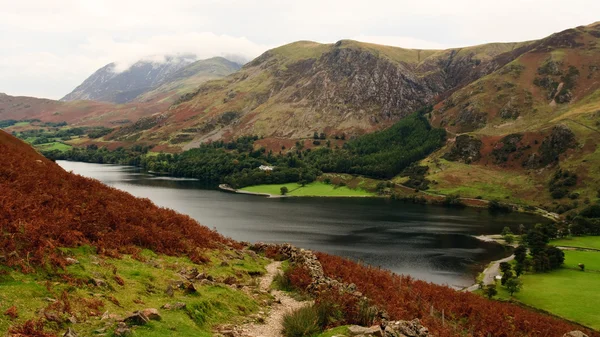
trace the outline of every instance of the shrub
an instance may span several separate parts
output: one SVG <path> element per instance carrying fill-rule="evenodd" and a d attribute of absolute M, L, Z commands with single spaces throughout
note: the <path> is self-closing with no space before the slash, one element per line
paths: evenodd
<path fill-rule="evenodd" d="M 315 306 L 308 306 L 297 310 L 291 313 L 287 314 L 283 317 L 283 330 L 282 332 L 285 337 L 309 337 L 318 334 L 323 331 L 319 323 L 319 316 Z"/>

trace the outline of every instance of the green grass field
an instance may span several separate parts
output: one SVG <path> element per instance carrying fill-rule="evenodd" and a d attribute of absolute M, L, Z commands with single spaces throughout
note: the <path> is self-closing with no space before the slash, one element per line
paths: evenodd
<path fill-rule="evenodd" d="M 351 189 L 345 186 L 338 187 L 338 186 L 321 182 L 313 182 L 302 187 L 302 186 L 296 183 L 262 185 L 251 186 L 242 188 L 241 190 L 256 193 L 266 193 L 276 195 L 281 195 L 280 189 L 284 186 L 288 188 L 288 192 L 287 195 L 292 196 L 316 196 L 339 197 L 360 197 L 375 196 L 375 194 L 361 189 Z"/>
<path fill-rule="evenodd" d="M 66 151 L 72 148 L 70 147 L 72 146 L 59 142 L 54 142 L 50 143 L 40 144 L 36 146 L 38 149 L 46 151 L 53 150 Z"/>
<path fill-rule="evenodd" d="M 524 285 L 522 290 L 514 295 L 514 299 L 526 304 L 552 313 L 565 318 L 585 325 L 595 329 L 600 329 L 600 317 L 598 313 L 600 309 L 600 293 L 597 289 L 600 284 L 600 273 L 594 272 L 583 272 L 564 268 L 550 273 L 528 274 L 521 276 Z M 504 287 L 498 285 L 498 298 L 509 299 L 509 294 Z"/>
<path fill-rule="evenodd" d="M 581 263 L 585 264 L 586 271 L 595 271 L 599 273 L 597 276 L 598 278 L 598 286 L 600 286 L 600 252 L 588 251 L 564 251 L 565 255 L 565 262 L 564 266 L 568 268 L 579 269 L 578 264 Z"/>
<path fill-rule="evenodd" d="M 551 244 L 556 246 L 575 247 L 593 249 L 600 249 L 600 236 L 586 236 L 582 237 L 572 237 L 555 240 L 552 241 Z"/>
<path fill-rule="evenodd" d="M 529 273 L 522 276 L 523 288 L 520 292 L 515 294 L 513 298 L 525 304 L 550 312 L 554 314 L 596 329 L 600 329 L 600 292 L 596 290 L 600 285 L 600 252 L 588 251 L 572 251 L 565 251 L 565 261 L 564 268 L 547 273 Z M 502 299 L 510 299 L 509 293 L 498 282 L 498 297 Z M 586 272 L 580 271 L 577 263 L 584 263 Z"/>

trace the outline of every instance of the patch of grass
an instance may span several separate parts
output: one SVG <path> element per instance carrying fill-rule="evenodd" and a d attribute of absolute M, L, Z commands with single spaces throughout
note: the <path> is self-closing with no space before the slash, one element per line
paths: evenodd
<path fill-rule="evenodd" d="M 564 268 L 548 273 L 522 275 L 523 289 L 512 297 L 525 304 L 544 310 L 573 321 L 586 325 L 595 329 L 600 329 L 600 317 L 597 313 L 600 300 L 600 292 L 597 291 L 600 275 L 594 272 L 582 272 Z M 498 284 L 498 298 L 509 299 L 510 295 L 506 289 Z"/>
<path fill-rule="evenodd" d="M 244 191 L 259 193 L 266 193 L 276 195 L 281 195 L 280 189 L 284 186 L 288 188 L 288 192 L 287 195 L 292 196 L 317 196 L 340 197 L 348 197 L 353 196 L 358 197 L 375 196 L 375 193 L 369 192 L 362 189 L 352 189 L 346 186 L 338 186 L 331 184 L 327 184 L 323 182 L 316 181 L 302 187 L 302 186 L 296 183 L 262 185 L 249 186 L 241 189 Z"/>
<path fill-rule="evenodd" d="M 123 317 L 134 311 L 146 308 L 157 308 L 164 319 L 134 329 L 135 335 L 152 336 L 212 336 L 211 330 L 213 325 L 235 321 L 238 317 L 248 315 L 260 309 L 257 301 L 242 291 L 221 284 L 205 285 L 196 284 L 197 293 L 188 293 L 175 287 L 172 296 L 165 291 L 172 282 L 182 280 L 180 271 L 194 268 L 216 278 L 235 277 L 238 283 L 252 283 L 252 278 L 249 274 L 257 275 L 264 272 L 268 260 L 232 250 L 205 251 L 208 263 L 200 265 L 192 263 L 188 258 L 158 255 L 146 249 L 133 256 L 125 255 L 120 258 L 109 258 L 97 255 L 95 248 L 84 246 L 61 250 L 79 262 L 68 266 L 65 271 L 54 271 L 38 270 L 34 273 L 25 274 L 5 268 L 0 277 L 0 309 L 2 313 L 12 305 L 16 305 L 19 316 L 14 322 L 4 315 L 0 315 L 0 334 L 5 334 L 10 326 L 22 323 L 28 319 L 40 317 L 42 311 L 52 303 L 47 298 L 61 300 L 61 294 L 66 293 L 73 309 L 73 314 L 78 317 L 78 323 L 71 326 L 81 335 L 88 336 L 106 324 L 97 318 L 105 312 Z M 162 310 L 162 305 L 176 302 L 186 303 L 186 308 L 181 310 Z M 67 326 L 50 325 L 51 329 L 62 335 Z M 102 279 L 107 285 L 98 287 L 92 285 L 91 279 Z M 84 304 L 95 301 L 101 305 L 95 309 L 87 309 Z"/>
<path fill-rule="evenodd" d="M 526 304 L 550 312 L 554 314 L 596 329 L 600 329 L 600 317 L 597 313 L 600 300 L 600 293 L 597 288 L 600 284 L 600 253 L 596 252 L 572 251 L 565 251 L 565 267 L 548 273 L 542 273 L 526 274 L 521 277 L 523 288 L 519 293 L 515 293 L 512 298 Z M 508 291 L 498 283 L 498 299 L 511 299 Z M 586 272 L 578 271 L 577 263 L 584 263 L 586 267 Z"/>
<path fill-rule="evenodd" d="M 322 332 L 322 328 L 319 324 L 319 316 L 315 306 L 307 306 L 299 309 L 293 312 L 288 314 L 283 317 L 283 330 L 282 332 L 285 337 L 308 337 L 316 335 Z"/>
<path fill-rule="evenodd" d="M 457 194 L 463 197 L 475 198 L 480 196 L 488 200 L 508 200 L 512 203 L 518 203 L 525 204 L 525 200 L 530 200 L 532 191 L 536 191 L 536 181 L 525 175 L 516 174 L 516 172 L 497 169 L 493 169 L 478 165 L 470 165 L 457 162 L 451 162 L 443 159 L 435 160 L 427 159 L 421 163 L 430 167 L 429 173 L 426 178 L 435 182 L 430 185 L 428 192 L 447 195 L 453 194 Z"/>
<path fill-rule="evenodd" d="M 557 246 L 574 247 L 594 249 L 600 249 L 600 236 L 583 236 L 581 237 L 569 237 L 551 241 L 550 245 L 551 244 Z"/>
<path fill-rule="evenodd" d="M 600 285 L 600 252 L 590 251 L 564 251 L 565 255 L 565 262 L 564 266 L 568 268 L 579 270 L 578 264 L 582 262 L 585 266 L 585 271 L 595 271 L 599 273 L 597 276 L 598 278 L 598 285 Z"/>
<path fill-rule="evenodd" d="M 59 142 L 50 142 L 52 143 L 47 143 L 38 145 L 35 147 L 41 150 L 48 151 L 54 150 L 65 151 L 69 150 L 72 146 Z"/>
<path fill-rule="evenodd" d="M 317 335 L 316 337 L 327 337 L 340 336 L 344 336 L 349 334 L 349 331 L 348 326 L 341 326 L 326 331 L 322 333 Z"/>

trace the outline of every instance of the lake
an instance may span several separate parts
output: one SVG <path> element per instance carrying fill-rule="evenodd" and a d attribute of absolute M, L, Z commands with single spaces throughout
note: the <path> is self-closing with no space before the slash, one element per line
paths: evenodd
<path fill-rule="evenodd" d="M 500 233 L 506 225 L 516 230 L 521 223 L 527 226 L 547 220 L 532 215 L 515 213 L 505 214 L 491 214 L 485 209 L 464 208 L 459 209 L 428 205 L 417 205 L 377 198 L 268 198 L 203 189 L 201 184 L 195 180 L 155 176 L 141 172 L 134 167 L 63 161 L 56 162 L 67 171 L 97 179 L 108 185 L 151 200 L 157 205 L 170 208 L 191 216 L 202 224 L 236 240 L 254 242 L 290 243 L 302 247 L 347 257 L 431 282 L 459 287 L 472 285 L 478 272 L 486 263 L 509 255 L 502 246 L 474 239 L 473 235 Z"/>

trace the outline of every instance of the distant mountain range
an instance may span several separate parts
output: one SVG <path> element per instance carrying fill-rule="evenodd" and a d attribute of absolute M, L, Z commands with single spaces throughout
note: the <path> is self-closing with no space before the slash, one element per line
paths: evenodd
<path fill-rule="evenodd" d="M 344 40 L 331 44 L 300 41 L 270 50 L 238 69 L 239 65 L 220 58 L 198 61 L 173 60 L 171 65 L 156 65 L 142 62 L 119 74 L 111 73 L 108 66 L 95 73 L 65 99 L 85 98 L 129 103 L 122 105 L 93 101 L 60 102 L 21 97 L 0 96 L 0 119 L 38 118 L 44 121 L 64 121 L 77 125 L 102 125 L 116 129 L 97 143 L 100 147 L 143 143 L 162 151 L 179 152 L 209 141 L 228 140 L 247 135 L 260 136 L 255 145 L 275 152 L 291 150 L 299 140 L 307 147 L 324 146 L 312 143 L 314 133 L 327 138 L 346 139 L 386 128 L 420 108 L 430 105 L 434 108 L 427 116 L 433 126 L 445 128 L 449 134 L 447 145 L 420 163 L 430 168 L 425 178 L 434 182 L 430 190 L 443 194 L 455 193 L 474 198 L 480 196 L 552 204 L 548 187 L 558 166 L 587 180 L 581 188 L 556 186 L 557 195 L 568 192 L 574 203 L 587 202 L 600 197 L 600 156 L 598 150 L 600 135 L 600 23 L 565 30 L 539 40 L 515 43 L 496 43 L 444 50 L 415 50 Z"/>
<path fill-rule="evenodd" d="M 163 62 L 140 60 L 125 70 L 118 72 L 116 63 L 111 63 L 99 69 L 71 92 L 61 99 L 62 101 L 91 100 L 116 103 L 120 104 L 133 101 L 138 97 L 156 89 L 166 84 L 170 84 L 170 88 L 178 89 L 186 84 L 199 84 L 205 81 L 226 76 L 238 70 L 242 66 L 225 58 L 217 57 L 205 60 L 198 60 L 192 55 L 183 55 L 181 56 L 167 56 Z"/>

